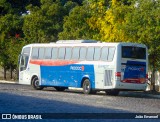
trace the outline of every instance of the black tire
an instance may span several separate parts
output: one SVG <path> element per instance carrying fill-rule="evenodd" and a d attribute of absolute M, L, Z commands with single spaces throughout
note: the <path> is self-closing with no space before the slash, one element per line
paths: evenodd
<path fill-rule="evenodd" d="M 61 87 L 55 86 L 54 88 L 58 91 L 65 91 L 63 90 L 68 89 L 68 87 Z"/>
<path fill-rule="evenodd" d="M 41 90 L 45 87 L 39 86 L 39 81 L 38 77 L 34 77 L 36 78 L 33 78 L 32 83 L 32 87 L 36 90 Z"/>
<path fill-rule="evenodd" d="M 106 95 L 117 96 L 118 96 L 119 92 L 119 90 L 109 90 L 105 91 L 106 93 Z"/>
<path fill-rule="evenodd" d="M 85 79 L 83 83 L 83 93 L 86 94 L 91 94 L 92 92 L 91 85 L 89 79 Z"/>

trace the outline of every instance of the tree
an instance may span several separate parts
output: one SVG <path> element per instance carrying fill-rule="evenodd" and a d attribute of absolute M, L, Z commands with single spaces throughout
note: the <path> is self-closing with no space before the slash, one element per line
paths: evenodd
<path fill-rule="evenodd" d="M 7 69 L 11 68 L 11 70 L 15 68 L 17 66 L 17 62 L 14 60 L 17 59 L 18 61 L 18 55 L 16 58 L 15 55 L 17 55 L 21 52 L 14 51 L 10 49 L 18 50 L 19 48 L 18 49 L 15 45 L 15 43 L 21 43 L 17 41 L 16 38 L 19 38 L 22 34 L 20 30 L 21 30 L 22 24 L 23 23 L 20 17 L 16 15 L 8 14 L 5 15 L 0 17 L 1 24 L 0 27 L 0 55 L 1 53 L 0 58 L 0 64 L 4 69 L 4 79 L 6 79 L 6 73 Z M 8 51 L 11 50 L 10 52 Z"/>
<path fill-rule="evenodd" d="M 153 91 L 155 91 L 155 76 L 154 78 L 155 71 L 157 71 L 160 67 L 159 61 L 160 59 L 160 18 L 159 14 L 160 8 L 160 1 L 158 0 L 140 0 L 137 2 L 133 2 L 132 6 L 132 13 L 130 14 L 128 13 L 125 19 L 125 22 L 122 28 L 124 32 L 126 37 L 131 41 L 133 42 L 137 42 L 146 44 L 149 50 L 149 65 L 152 71 L 152 75 L 153 73 L 151 80 L 152 78 Z"/>
<path fill-rule="evenodd" d="M 99 32 L 95 29 L 90 27 L 89 22 L 91 17 L 96 13 L 91 10 L 96 9 L 92 7 L 92 4 L 95 2 L 91 0 L 87 0 L 83 2 L 83 6 L 78 6 L 74 7 L 70 13 L 69 12 L 69 16 L 67 16 L 64 18 L 63 31 L 59 33 L 59 39 L 99 39 Z"/>
<path fill-rule="evenodd" d="M 12 69 L 16 68 L 17 64 L 18 63 L 14 61 L 17 60 L 18 56 L 17 57 L 13 55 L 18 55 L 15 50 L 14 54 L 12 51 L 14 50 L 11 50 L 9 54 L 10 47 L 11 47 L 16 50 L 20 48 L 18 48 L 11 42 L 20 43 L 16 41 L 16 38 L 20 38 L 18 37 L 23 36 L 22 28 L 23 20 L 20 15 L 19 16 L 16 12 L 14 13 L 15 10 L 12 8 L 12 4 L 6 0 L 2 0 L 0 3 L 0 14 L 1 12 L 0 19 L 0 53 L 0 66 L 2 66 L 4 70 L 4 79 L 6 79 L 6 71 L 11 68 L 11 72 L 12 70 Z"/>
<path fill-rule="evenodd" d="M 92 5 L 94 9 L 94 10 L 96 14 L 92 14 L 94 15 L 89 19 L 89 24 L 91 28 L 99 30 L 99 34 L 100 40 L 108 42 L 116 42 L 125 41 L 125 33 L 120 29 L 120 25 L 121 25 L 125 22 L 124 19 L 127 12 L 130 12 L 130 2 L 126 0 L 123 1 L 113 0 L 109 2 L 105 3 L 106 2 L 102 0 L 99 2 L 97 2 Z"/>
<path fill-rule="evenodd" d="M 104 19 L 105 12 L 109 9 L 110 5 L 110 2 L 112 1 L 108 0 L 109 1 L 103 0 L 99 0 L 101 1 L 93 0 L 95 1 L 90 0 L 89 3 L 91 13 L 91 17 L 87 19 L 87 24 L 89 25 L 90 29 L 95 32 L 93 35 L 93 36 L 96 40 L 105 41 L 102 39 L 103 35 L 101 32 L 101 28 L 100 30 L 101 27 L 103 17 Z"/>
<path fill-rule="evenodd" d="M 39 7 L 30 5 L 27 7 L 31 14 L 24 16 L 24 20 L 23 31 L 25 35 L 26 40 L 30 42 L 28 43 L 43 42 L 53 42 L 57 40 L 58 39 L 57 34 L 62 31 L 63 21 L 64 16 L 67 14 L 68 14 L 68 9 L 65 8 L 67 3 L 63 6 L 59 0 L 56 0 L 54 3 L 53 0 L 41 0 L 41 6 Z"/>
<path fill-rule="evenodd" d="M 60 0 L 63 5 L 64 5 L 68 2 L 73 2 L 79 4 L 77 5 L 82 5 L 82 4 L 84 0 Z"/>

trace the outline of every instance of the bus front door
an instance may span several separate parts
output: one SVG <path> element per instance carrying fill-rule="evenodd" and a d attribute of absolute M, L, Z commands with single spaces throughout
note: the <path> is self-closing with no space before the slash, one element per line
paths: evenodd
<path fill-rule="evenodd" d="M 28 58 L 30 58 L 26 55 L 22 55 L 21 57 L 20 55 L 19 68 L 19 83 L 22 84 L 20 83 L 25 84 L 29 84 L 28 81 L 29 77 L 29 73 L 27 69 L 28 62 Z"/>

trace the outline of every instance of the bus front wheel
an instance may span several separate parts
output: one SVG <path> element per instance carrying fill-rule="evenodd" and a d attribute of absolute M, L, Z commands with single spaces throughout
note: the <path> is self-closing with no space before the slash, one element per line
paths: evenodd
<path fill-rule="evenodd" d="M 41 90 L 45 87 L 39 86 L 39 80 L 36 76 L 34 79 L 33 77 L 32 83 L 32 87 L 37 90 Z"/>

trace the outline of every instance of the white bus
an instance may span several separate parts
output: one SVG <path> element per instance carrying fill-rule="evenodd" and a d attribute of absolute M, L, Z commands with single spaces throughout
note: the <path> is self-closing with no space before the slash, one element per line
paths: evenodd
<path fill-rule="evenodd" d="M 38 44 L 30 44 L 23 47 L 20 57 L 19 62 L 19 83 L 32 85 L 34 89 L 40 90 L 46 87 L 54 87 L 57 91 L 62 91 L 69 88 L 68 87 L 82 88 L 85 95 L 86 94 L 94 93 L 97 91 L 104 91 L 110 95 L 118 95 L 119 91 L 126 90 L 138 90 L 142 91 L 146 90 L 147 85 L 148 59 L 148 53 L 147 48 L 144 44 L 130 43 L 102 43 L 90 40 L 61 40 L 56 43 Z"/>

